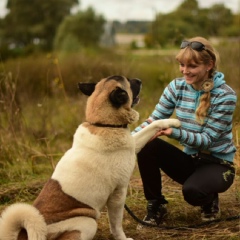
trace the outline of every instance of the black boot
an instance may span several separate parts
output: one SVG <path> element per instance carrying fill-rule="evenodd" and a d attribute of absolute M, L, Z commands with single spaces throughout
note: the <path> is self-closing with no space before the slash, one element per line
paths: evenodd
<path fill-rule="evenodd" d="M 167 214 L 167 210 L 166 205 L 168 203 L 163 196 L 163 199 L 159 200 L 148 200 L 147 207 L 147 214 L 144 218 L 143 221 L 147 223 L 149 223 L 153 225 L 158 225 L 162 222 L 164 218 Z M 141 224 L 140 223 L 137 227 L 138 230 L 144 227 L 143 226 L 142 224 Z"/>
<path fill-rule="evenodd" d="M 217 219 L 220 218 L 220 214 L 219 201 L 218 194 L 215 194 L 215 196 L 212 202 L 208 204 L 201 207 L 201 215 L 202 221 L 212 221 Z"/>

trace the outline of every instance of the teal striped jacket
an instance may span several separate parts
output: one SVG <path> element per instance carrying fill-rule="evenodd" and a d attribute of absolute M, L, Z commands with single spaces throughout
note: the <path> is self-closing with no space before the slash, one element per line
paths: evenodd
<path fill-rule="evenodd" d="M 225 83 L 224 74 L 220 72 L 216 72 L 214 76 L 214 87 L 211 91 L 211 104 L 208 111 L 208 115 L 202 125 L 197 122 L 195 112 L 198 105 L 200 96 L 205 92 L 201 91 L 196 91 L 191 85 L 187 84 L 184 78 L 177 78 L 170 82 L 168 86 L 165 89 L 154 110 L 147 120 L 135 129 L 132 133 L 137 132 L 155 120 L 160 119 L 165 119 L 170 118 L 174 110 L 176 110 L 176 116 L 181 122 L 181 128 L 174 128 L 171 136 L 168 137 L 178 140 L 184 147 L 183 151 L 189 154 L 194 154 L 200 151 L 209 151 L 214 156 L 233 163 L 234 156 L 236 149 L 233 142 L 232 127 L 232 123 L 233 113 L 235 109 L 237 100 L 236 93 Z"/>

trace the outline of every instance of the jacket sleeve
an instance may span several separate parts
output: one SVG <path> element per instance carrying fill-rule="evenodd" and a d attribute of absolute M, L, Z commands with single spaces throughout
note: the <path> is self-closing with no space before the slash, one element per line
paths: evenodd
<path fill-rule="evenodd" d="M 149 117 L 140 125 L 136 128 L 135 129 L 132 133 L 133 134 L 139 131 L 143 128 L 150 124 L 152 122 L 159 119 L 165 119 L 169 118 L 172 114 L 175 108 L 176 97 L 175 90 L 175 80 L 173 80 L 164 90 L 164 91 L 160 98 L 158 103 L 156 104 L 155 108 Z"/>
<path fill-rule="evenodd" d="M 202 150 L 210 148 L 213 142 L 215 142 L 222 138 L 225 138 L 228 134 L 232 134 L 232 127 L 233 113 L 235 109 L 236 105 L 237 98 L 235 93 L 229 92 L 225 92 L 224 94 L 220 94 L 216 97 L 214 103 L 213 101 L 211 109 L 209 115 L 206 119 L 204 126 L 201 132 L 197 133 L 185 130 L 181 128 L 180 129 L 174 128 L 171 136 L 169 137 L 180 141 L 180 143 L 186 147 L 193 148 L 197 148 Z"/>

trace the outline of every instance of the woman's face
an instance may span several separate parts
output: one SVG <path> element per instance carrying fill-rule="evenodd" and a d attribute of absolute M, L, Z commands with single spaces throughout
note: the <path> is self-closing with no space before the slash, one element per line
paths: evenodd
<path fill-rule="evenodd" d="M 183 75 L 186 81 L 186 83 L 192 85 L 195 90 L 200 90 L 201 88 L 201 86 L 204 81 L 205 80 L 209 78 L 209 71 L 212 67 L 212 63 L 208 64 L 208 65 L 196 63 L 193 61 L 191 62 L 179 62 L 179 65 L 180 71 Z"/>

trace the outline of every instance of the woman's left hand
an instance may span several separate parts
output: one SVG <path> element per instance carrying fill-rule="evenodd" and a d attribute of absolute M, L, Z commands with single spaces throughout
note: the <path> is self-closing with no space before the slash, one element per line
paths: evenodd
<path fill-rule="evenodd" d="M 171 135 L 173 130 L 171 129 L 173 128 L 166 128 L 168 129 L 163 129 L 158 131 L 150 140 L 151 141 L 156 138 L 160 136 L 164 136 L 162 135 L 166 136 L 170 136 Z"/>
<path fill-rule="evenodd" d="M 168 129 L 164 129 L 160 131 L 159 130 L 160 134 L 159 136 L 163 135 L 168 136 L 170 136 L 172 133 L 173 129 L 171 128 L 166 128 Z"/>

